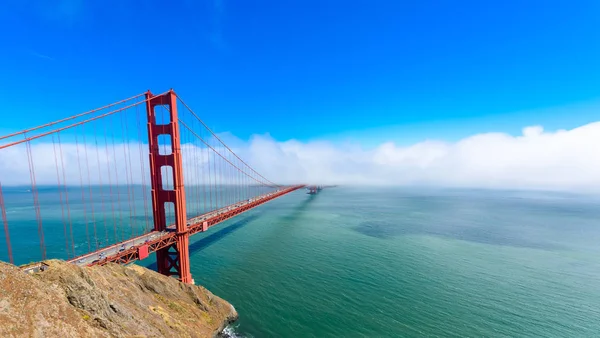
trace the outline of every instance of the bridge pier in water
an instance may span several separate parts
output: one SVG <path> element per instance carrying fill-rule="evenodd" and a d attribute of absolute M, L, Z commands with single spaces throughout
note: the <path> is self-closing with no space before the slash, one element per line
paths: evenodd
<path fill-rule="evenodd" d="M 178 277 L 179 280 L 185 283 L 194 283 L 190 271 L 189 248 L 189 234 L 187 226 L 187 219 L 180 140 L 176 100 L 178 99 L 172 90 L 164 94 L 153 96 L 149 90 L 146 94 L 146 103 L 148 122 L 149 152 L 152 201 L 155 231 L 165 231 L 167 227 L 166 212 L 167 203 L 172 203 L 175 215 L 176 235 L 176 243 L 160 249 L 156 251 L 158 272 L 165 275 Z M 169 120 L 166 124 L 157 124 L 155 106 L 168 106 Z M 160 154 L 158 137 L 162 135 L 169 135 L 171 143 L 171 154 Z M 163 184 L 162 171 L 163 166 L 170 167 L 173 185 L 172 189 L 165 189 Z"/>

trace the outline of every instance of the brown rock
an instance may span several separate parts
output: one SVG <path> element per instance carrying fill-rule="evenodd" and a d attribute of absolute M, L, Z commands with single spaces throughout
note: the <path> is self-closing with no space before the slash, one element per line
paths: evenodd
<path fill-rule="evenodd" d="M 215 336 L 228 324 L 237 319 L 237 313 L 231 304 L 214 295 L 203 287 L 183 284 L 176 280 L 135 265 L 127 267 L 114 264 L 98 267 L 85 268 L 55 260 L 49 260 L 46 271 L 29 274 L 12 265 L 0 262 L 0 337 L 211 337 Z"/>

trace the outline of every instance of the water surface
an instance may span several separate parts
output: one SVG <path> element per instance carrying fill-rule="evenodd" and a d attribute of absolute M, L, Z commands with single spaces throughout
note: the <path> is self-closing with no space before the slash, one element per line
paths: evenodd
<path fill-rule="evenodd" d="M 196 281 L 232 303 L 241 314 L 236 330 L 243 335 L 257 337 L 483 337 L 592 337 L 600 333 L 600 201 L 594 197 L 555 193 L 448 190 L 366 189 L 338 187 L 313 196 L 297 193 L 278 200 L 216 228 L 192 241 L 192 273 Z"/>
<path fill-rule="evenodd" d="M 461 190 L 376 189 L 339 187 L 325 190 L 315 196 L 297 192 L 276 200 L 193 237 L 191 241 L 192 273 L 195 281 L 233 304 L 241 315 L 234 328 L 238 335 L 254 337 L 596 337 L 600 330 L 600 200 L 596 197 L 557 193 Z M 13 245 L 20 263 L 39 259 L 36 222 L 24 191 L 5 191 Z M 61 210 L 51 192 L 41 192 L 39 197 L 51 205 L 42 209 L 49 254 L 61 255 L 70 244 L 64 241 L 63 231 L 70 226 L 61 221 Z M 93 231 L 92 221 L 84 219 L 81 205 L 70 201 L 76 253 L 86 252 L 85 224 Z M 143 216 L 127 221 L 127 208 L 123 207 L 123 225 L 116 233 L 98 224 L 96 231 L 107 240 L 134 232 L 143 232 L 148 225 Z M 0 234 L 0 259 L 7 260 L 3 234 Z M 150 258 L 140 264 L 152 265 Z"/>

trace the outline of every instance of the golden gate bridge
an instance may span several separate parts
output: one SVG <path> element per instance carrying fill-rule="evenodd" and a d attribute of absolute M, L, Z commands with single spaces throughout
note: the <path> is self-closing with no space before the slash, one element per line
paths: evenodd
<path fill-rule="evenodd" d="M 268 202 L 303 188 L 313 195 L 321 190 L 323 186 L 281 185 L 271 182 L 246 162 L 199 118 L 197 114 L 171 89 L 156 96 L 149 91 L 103 107 L 0 137 L 0 174 L 0 204 L 7 258 L 13 263 L 23 247 L 30 258 L 34 249 L 39 251 L 38 259 L 63 258 L 74 264 L 92 266 L 111 262 L 126 264 L 146 258 L 152 253 L 156 254 L 158 272 L 175 277 L 185 283 L 193 283 L 189 258 L 189 237 Z M 27 215 L 11 218 L 17 201 L 28 208 Z M 13 252 L 11 238 L 20 242 L 20 249 Z M 15 186 L 28 188 L 14 193 Z"/>

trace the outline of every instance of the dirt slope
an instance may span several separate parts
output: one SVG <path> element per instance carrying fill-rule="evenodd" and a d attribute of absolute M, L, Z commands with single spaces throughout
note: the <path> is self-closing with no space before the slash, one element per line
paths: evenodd
<path fill-rule="evenodd" d="M 217 335 L 227 324 L 237 319 L 237 314 L 233 306 L 202 287 L 182 284 L 176 280 L 138 266 L 125 267 L 114 264 L 99 267 L 83 268 L 60 261 L 52 260 L 45 262 L 50 266 L 46 271 L 30 274 L 25 273 L 15 266 L 0 262 L 0 337 L 209 337 Z"/>

